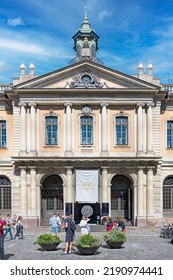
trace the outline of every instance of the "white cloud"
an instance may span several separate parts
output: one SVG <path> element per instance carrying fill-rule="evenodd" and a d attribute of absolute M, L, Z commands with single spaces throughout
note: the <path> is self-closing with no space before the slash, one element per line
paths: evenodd
<path fill-rule="evenodd" d="M 102 20 L 106 17 L 111 17 L 112 15 L 112 13 L 111 12 L 106 10 L 101 10 L 103 11 L 99 12 L 98 16 L 100 20 Z"/>
<path fill-rule="evenodd" d="M 24 43 L 9 39 L 1 39 L 0 42 L 0 48 L 10 49 L 13 50 L 18 51 L 22 51 L 24 53 L 30 53 L 41 54 L 48 55 L 44 49 L 36 45 L 27 43 Z"/>
<path fill-rule="evenodd" d="M 24 24 L 22 19 L 20 18 L 22 17 L 19 17 L 15 18 L 9 18 L 7 24 L 11 26 L 14 26 L 15 27 L 19 25 L 23 25 Z"/>

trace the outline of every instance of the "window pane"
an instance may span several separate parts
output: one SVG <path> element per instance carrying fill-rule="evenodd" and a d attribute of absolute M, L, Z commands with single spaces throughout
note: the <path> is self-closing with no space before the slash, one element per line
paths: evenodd
<path fill-rule="evenodd" d="M 6 121 L 0 121 L 0 148 L 6 148 L 6 140 L 7 142 L 6 137 Z"/>
<path fill-rule="evenodd" d="M 54 210 L 54 198 L 47 198 L 47 210 Z"/>
<path fill-rule="evenodd" d="M 115 131 L 116 135 L 115 140 L 116 138 L 116 144 L 119 145 L 127 145 L 128 143 L 128 118 L 126 117 L 116 117 L 116 126 Z"/>
<path fill-rule="evenodd" d="M 3 209 L 11 209 L 11 188 L 3 188 Z"/>
<path fill-rule="evenodd" d="M 46 136 L 45 134 L 45 140 L 47 145 L 57 145 L 58 143 L 58 118 L 54 116 L 50 116 L 45 118 L 46 125 L 45 132 Z"/>
<path fill-rule="evenodd" d="M 168 121 L 167 124 L 167 148 L 173 148 L 173 121 Z"/>
<path fill-rule="evenodd" d="M 93 143 L 93 117 L 81 117 L 81 144 L 85 145 L 89 144 L 87 145 L 92 145 Z"/>

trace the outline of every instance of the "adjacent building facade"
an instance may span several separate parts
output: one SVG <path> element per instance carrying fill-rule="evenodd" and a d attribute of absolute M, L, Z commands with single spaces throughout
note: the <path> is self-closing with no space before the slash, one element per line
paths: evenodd
<path fill-rule="evenodd" d="M 148 65 L 147 74 L 143 74 L 143 64 L 138 64 L 138 75 L 131 76 L 107 67 L 96 57 L 99 37 L 91 27 L 86 15 L 80 29 L 73 35 L 76 57 L 65 67 L 35 78 L 33 63 L 29 67 L 30 74 L 26 74 L 26 66 L 22 63 L 20 67 L 20 77 L 13 80 L 13 84 L 4 89 L 2 84 L 0 95 L 0 209 L 1 215 L 5 215 L 9 212 L 22 215 L 28 225 L 46 225 L 53 212 L 60 212 L 64 214 L 73 213 L 75 219 L 78 223 L 82 214 L 89 216 L 92 223 L 99 223 L 102 216 L 108 215 L 112 217 L 122 216 L 124 220 L 138 226 L 158 226 L 167 221 L 171 221 L 173 214 L 173 102 L 168 92 L 162 89 L 158 79 L 153 78 L 152 64 Z"/>

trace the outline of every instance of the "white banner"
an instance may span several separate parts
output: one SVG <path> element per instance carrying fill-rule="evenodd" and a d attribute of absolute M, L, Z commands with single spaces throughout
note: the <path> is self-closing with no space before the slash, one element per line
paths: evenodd
<path fill-rule="evenodd" d="M 76 170 L 76 201 L 79 202 L 90 202 L 90 203 L 94 202 L 98 202 L 98 170 Z"/>

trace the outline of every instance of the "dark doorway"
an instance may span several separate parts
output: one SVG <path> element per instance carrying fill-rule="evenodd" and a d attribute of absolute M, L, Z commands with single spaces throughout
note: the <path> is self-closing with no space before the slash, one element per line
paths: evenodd
<path fill-rule="evenodd" d="M 88 216 L 90 218 L 90 222 L 88 223 L 97 223 L 100 217 L 100 203 L 77 203 L 77 201 L 74 205 L 74 218 L 76 223 L 78 224 L 80 222 L 82 215 Z"/>
<path fill-rule="evenodd" d="M 111 190 L 111 216 L 118 217 L 116 216 L 120 216 L 123 218 L 127 220 L 130 220 L 132 215 L 132 206 L 131 208 L 132 198 L 131 183 L 129 179 L 126 177 L 122 175 L 118 175 L 114 176 L 111 183 L 112 183 Z"/>

